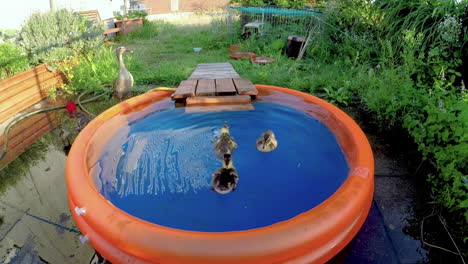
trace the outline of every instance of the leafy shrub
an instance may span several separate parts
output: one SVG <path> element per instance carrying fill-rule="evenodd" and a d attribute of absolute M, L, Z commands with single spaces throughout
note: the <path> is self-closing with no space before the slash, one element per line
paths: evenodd
<path fill-rule="evenodd" d="M 27 56 L 21 54 L 21 49 L 13 44 L 9 43 L 0 43 L 0 80 L 7 78 L 17 73 L 19 73 L 28 69 L 29 65 Z"/>
<path fill-rule="evenodd" d="M 160 27 L 159 24 L 154 22 L 148 21 L 142 25 L 142 27 L 134 31 L 129 32 L 126 36 L 126 40 L 150 40 L 155 39 L 158 35 L 160 31 Z"/>
<path fill-rule="evenodd" d="M 48 63 L 59 61 L 82 53 L 86 53 L 91 51 L 102 44 L 103 40 L 103 27 L 86 20 L 77 14 L 65 9 L 55 11 L 51 11 L 43 13 L 39 12 L 34 13 L 28 18 L 19 35 L 19 44 L 27 53 L 30 57 L 33 64 Z"/>
<path fill-rule="evenodd" d="M 19 31 L 15 29 L 7 29 L 5 30 L 0 30 L 0 41 L 7 41 L 15 38 Z"/>
<path fill-rule="evenodd" d="M 304 8 L 305 6 L 309 6 L 311 5 L 310 1 L 306 0 L 231 0 L 230 3 L 233 4 L 237 4 L 243 6 L 251 6 L 270 5 L 274 5 L 278 6 L 285 7 L 300 9 Z"/>
<path fill-rule="evenodd" d="M 314 91 L 325 92 L 324 97 L 333 102 L 341 104 L 354 103 L 353 96 L 357 95 L 364 108 L 372 112 L 382 128 L 402 127 L 408 131 L 424 158 L 434 166 L 433 172 L 427 179 L 438 202 L 451 212 L 453 218 L 459 225 L 457 230 L 466 241 L 468 214 L 468 167 L 466 161 L 468 154 L 468 111 L 466 95 L 461 73 L 466 66 L 466 48 L 468 37 L 466 1 L 408 0 L 410 1 L 388 0 L 380 1 L 358 0 L 345 0 L 324 2 L 325 26 L 322 36 L 310 46 L 308 53 L 316 59 L 342 71 L 334 78 L 330 76 L 326 82 L 321 78 L 314 78 Z M 344 75 L 349 79 L 351 86 L 340 80 Z M 353 76 L 352 71 L 358 72 Z"/>
<path fill-rule="evenodd" d="M 125 18 L 128 19 L 141 18 L 145 19 L 146 18 L 148 14 L 144 11 L 132 11 L 134 12 L 129 12 L 127 15 L 123 15 L 119 14 L 115 15 L 115 17 L 117 20 L 121 20 Z"/>

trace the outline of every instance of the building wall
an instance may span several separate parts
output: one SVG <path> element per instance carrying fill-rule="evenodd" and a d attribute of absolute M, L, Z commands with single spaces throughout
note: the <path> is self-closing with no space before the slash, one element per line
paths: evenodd
<path fill-rule="evenodd" d="M 174 12 L 184 12 L 207 11 L 214 11 L 223 9 L 227 5 L 229 4 L 229 0 L 146 0 L 146 7 L 151 9 L 150 14 L 162 14 Z"/>

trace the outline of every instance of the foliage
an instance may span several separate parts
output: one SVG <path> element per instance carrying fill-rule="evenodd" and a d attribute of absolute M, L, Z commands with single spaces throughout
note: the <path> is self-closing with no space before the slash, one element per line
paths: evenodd
<path fill-rule="evenodd" d="M 19 32 L 18 30 L 14 29 L 8 29 L 4 30 L 0 30 L 0 42 L 4 41 L 8 41 L 14 39 L 16 37 Z"/>
<path fill-rule="evenodd" d="M 159 27 L 160 27 L 157 23 L 147 22 L 142 25 L 141 29 L 136 30 L 128 33 L 125 38 L 125 39 L 129 41 L 132 40 L 149 40 L 156 39 L 158 35 L 160 30 Z"/>
<path fill-rule="evenodd" d="M 19 45 L 24 49 L 30 58 L 31 63 L 35 64 L 56 62 L 80 54 L 86 54 L 102 44 L 103 38 L 103 27 L 86 20 L 77 14 L 65 9 L 55 11 L 51 11 L 43 13 L 37 12 L 32 14 L 27 20 L 21 30 L 18 41 Z"/>
<path fill-rule="evenodd" d="M 49 151 L 52 138 L 50 134 L 45 135 L 47 136 L 42 137 L 29 147 L 17 158 L 8 164 L 4 167 L 0 169 L 0 194 L 4 192 L 8 187 L 13 185 L 17 182 L 28 173 L 31 167 L 37 165 L 40 161 L 45 159 L 45 154 Z"/>
<path fill-rule="evenodd" d="M 344 70 L 340 75 L 347 75 L 355 69 L 360 69 L 354 78 L 360 79 L 361 85 L 354 83 L 350 86 L 334 86 L 338 80 L 332 80 L 322 88 L 329 100 L 342 104 L 359 102 L 361 106 L 373 113 L 383 128 L 402 127 L 408 132 L 418 146 L 424 158 L 432 163 L 436 169 L 428 178 L 437 201 L 451 212 L 461 231 L 461 236 L 466 236 L 468 231 L 465 224 L 468 220 L 468 181 L 466 177 L 468 170 L 466 159 L 468 155 L 468 138 L 466 134 L 468 123 L 468 111 L 465 87 L 461 80 L 465 77 L 461 73 L 467 62 L 463 60 L 463 48 L 466 47 L 468 29 L 466 25 L 467 4 L 462 2 L 429 0 L 425 1 L 412 0 L 408 1 L 388 0 L 375 1 L 359 0 L 327 1 L 322 7 L 326 13 L 323 35 L 312 43 L 308 51 L 317 61 L 348 65 L 348 69 L 339 65 Z"/>
<path fill-rule="evenodd" d="M 310 6 L 311 5 L 310 1 L 306 0 L 231 0 L 230 3 L 233 4 L 237 4 L 243 6 L 258 6 L 273 5 L 283 7 L 293 8 L 298 9 L 302 9 L 306 6 Z"/>
<path fill-rule="evenodd" d="M 21 49 L 13 44 L 5 42 L 6 43 L 0 43 L 0 80 L 4 79 L 26 70 L 29 68 L 28 57 L 22 54 Z"/>
<path fill-rule="evenodd" d="M 130 12 L 126 15 L 117 14 L 115 17 L 117 20 L 128 19 L 141 18 L 145 19 L 146 18 L 148 14 L 144 11 L 134 11 Z"/>

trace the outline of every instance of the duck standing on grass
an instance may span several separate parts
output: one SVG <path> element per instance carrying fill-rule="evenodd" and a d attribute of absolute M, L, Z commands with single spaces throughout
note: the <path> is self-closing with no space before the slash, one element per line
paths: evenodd
<path fill-rule="evenodd" d="M 134 52 L 130 50 L 125 47 L 122 46 L 117 48 L 116 53 L 118 59 L 119 65 L 119 73 L 117 78 L 114 82 L 113 88 L 114 90 L 114 97 L 119 98 L 117 99 L 121 100 L 127 96 L 129 96 L 133 87 L 134 81 L 132 74 L 128 71 L 124 64 L 123 59 L 123 53 L 132 53 Z"/>
<path fill-rule="evenodd" d="M 273 132 L 271 130 L 267 130 L 257 139 L 256 144 L 258 150 L 262 152 L 268 152 L 272 151 L 277 147 L 278 143 Z"/>

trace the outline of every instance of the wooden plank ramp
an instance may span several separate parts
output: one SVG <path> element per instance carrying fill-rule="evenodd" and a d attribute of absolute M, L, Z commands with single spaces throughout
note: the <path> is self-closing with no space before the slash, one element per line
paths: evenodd
<path fill-rule="evenodd" d="M 203 63 L 198 65 L 188 80 L 182 81 L 176 91 L 172 96 L 173 100 L 180 104 L 188 106 L 193 106 L 217 104 L 250 104 L 251 100 L 255 99 L 258 92 L 250 80 L 241 78 L 234 69 L 230 63 Z M 244 107 L 241 109 L 250 109 L 254 107 Z"/>

